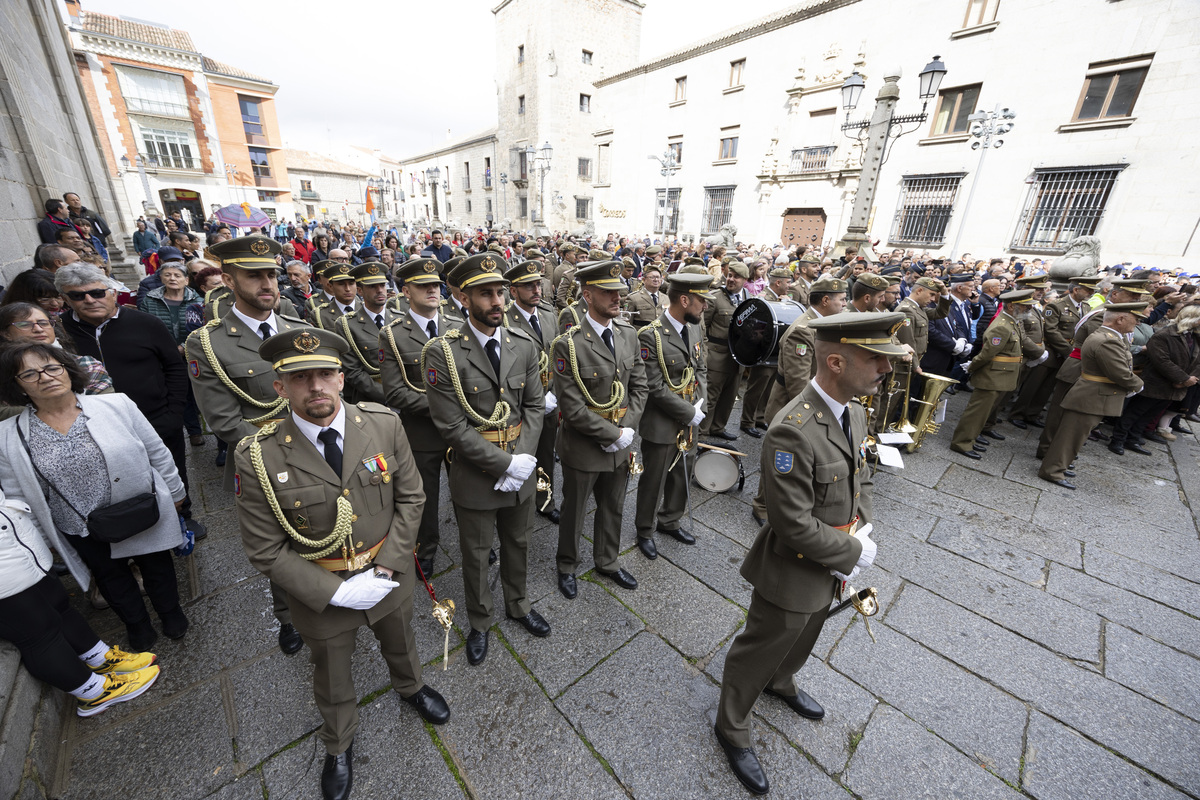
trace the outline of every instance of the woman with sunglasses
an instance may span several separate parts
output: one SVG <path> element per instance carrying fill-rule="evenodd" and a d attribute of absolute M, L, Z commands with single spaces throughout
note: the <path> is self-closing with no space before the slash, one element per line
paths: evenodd
<path fill-rule="evenodd" d="M 38 527 L 83 588 L 94 578 L 104 598 L 125 625 L 132 651 L 147 652 L 158 638 L 129 565 L 130 558 L 139 566 L 146 591 L 169 639 L 181 639 L 190 625 L 180 605 L 172 548 L 185 543 L 178 510 L 187 494 L 169 450 L 136 405 L 125 394 L 84 395 L 86 376 L 74 357 L 57 347 L 37 342 L 16 342 L 0 348 L 0 402 L 24 407 L 18 416 L 0 422 L 0 482 L 8 499 L 27 504 Z M 88 523 L 92 512 L 153 491 L 159 518 L 153 525 L 117 542 L 101 541 Z"/>

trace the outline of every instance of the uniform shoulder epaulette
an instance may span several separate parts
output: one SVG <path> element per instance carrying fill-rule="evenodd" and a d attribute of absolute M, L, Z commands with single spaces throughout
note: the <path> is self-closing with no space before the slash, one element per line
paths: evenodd
<path fill-rule="evenodd" d="M 240 452 L 246 448 L 254 439 L 268 438 L 274 435 L 278 429 L 278 422 L 273 420 L 263 425 L 256 433 L 245 436 L 236 445 L 235 450 Z"/>
<path fill-rule="evenodd" d="M 506 327 L 506 333 L 513 335 L 526 340 L 531 343 L 535 343 L 531 335 L 523 330 L 515 327 Z"/>
<path fill-rule="evenodd" d="M 411 321 L 411 317 L 407 313 L 393 319 L 393 320 L 385 324 L 384 329 L 389 329 L 399 324 L 405 323 L 406 320 Z"/>
<path fill-rule="evenodd" d="M 803 402 L 796 405 L 782 420 L 785 423 L 794 425 L 801 428 L 802 426 L 816 415 L 812 412 L 811 403 Z"/>
<path fill-rule="evenodd" d="M 304 326 L 309 324 L 300 318 L 288 315 L 278 314 L 277 312 L 276 316 L 284 320 Z"/>
<path fill-rule="evenodd" d="M 637 332 L 640 337 L 642 332 L 655 329 L 656 328 L 663 328 L 661 318 L 656 318 L 655 320 L 637 329 Z"/>
<path fill-rule="evenodd" d="M 202 327 L 207 328 L 215 328 L 220 326 L 223 322 L 223 318 L 214 318 L 208 322 Z"/>
<path fill-rule="evenodd" d="M 461 337 L 463 333 L 461 328 L 452 328 L 444 333 L 440 338 L 443 338 L 451 341 Z"/>
<path fill-rule="evenodd" d="M 632 323 L 628 321 L 623 318 L 618 317 L 613 320 L 613 324 L 628 327 L 632 329 L 634 327 Z"/>
<path fill-rule="evenodd" d="M 355 404 L 355 408 L 364 411 L 383 414 L 393 414 L 394 412 L 385 405 L 369 401 L 362 401 Z"/>

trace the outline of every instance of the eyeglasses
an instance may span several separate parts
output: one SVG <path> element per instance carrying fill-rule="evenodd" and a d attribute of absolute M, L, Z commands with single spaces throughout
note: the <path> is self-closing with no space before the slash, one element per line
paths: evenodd
<path fill-rule="evenodd" d="M 48 320 L 24 320 L 11 323 L 12 326 L 22 331 L 26 331 L 36 327 L 40 329 L 53 327 L 53 323 Z"/>
<path fill-rule="evenodd" d="M 30 369 L 17 374 L 16 378 L 23 383 L 33 383 L 39 380 L 42 375 L 52 378 L 56 378 L 62 375 L 66 368 L 61 364 L 53 363 L 47 365 L 40 369 Z"/>
<path fill-rule="evenodd" d="M 66 297 L 72 301 L 77 302 L 83 301 L 87 296 L 96 299 L 104 299 L 107 295 L 110 289 L 93 289 L 84 291 L 69 291 L 65 292 Z"/>

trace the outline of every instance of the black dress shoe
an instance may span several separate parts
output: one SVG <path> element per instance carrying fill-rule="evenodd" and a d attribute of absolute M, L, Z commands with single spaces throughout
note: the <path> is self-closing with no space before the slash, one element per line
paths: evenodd
<path fill-rule="evenodd" d="M 1027 420 L 1028 424 L 1040 428 L 1044 428 L 1046 423 L 1044 419 L 1040 417 L 1032 420 Z"/>
<path fill-rule="evenodd" d="M 401 699 L 415 708 L 423 719 L 431 724 L 440 725 L 446 723 L 450 717 L 450 710 L 447 703 L 442 695 L 425 684 L 417 693 Z"/>
<path fill-rule="evenodd" d="M 821 720 L 825 715 L 825 711 L 821 705 L 810 696 L 802 690 L 798 690 L 798 694 L 794 696 L 787 696 L 766 688 L 765 693 L 782 699 L 791 709 L 801 716 L 814 720 Z"/>
<path fill-rule="evenodd" d="M 686 545 L 694 545 L 696 541 L 695 537 L 689 532 L 681 528 L 672 530 L 665 529 L 661 527 L 656 527 L 657 532 L 667 535 Z"/>
<path fill-rule="evenodd" d="M 724 430 L 717 431 L 710 434 L 710 438 L 716 438 L 728 441 L 735 441 L 738 439 L 738 435 L 730 433 Z"/>
<path fill-rule="evenodd" d="M 223 467 L 226 465 L 227 455 L 227 450 L 222 449 L 217 452 L 215 460 L 215 464 L 219 467 Z"/>
<path fill-rule="evenodd" d="M 637 542 L 637 547 L 646 558 L 650 560 L 656 560 L 658 555 L 656 544 L 653 538 L 646 538 L 638 537 Z"/>
<path fill-rule="evenodd" d="M 768 429 L 768 423 L 764 422 L 756 422 L 755 427 L 764 431 Z"/>
<path fill-rule="evenodd" d="M 764 435 L 764 433 L 756 428 L 743 426 L 740 429 L 742 432 L 755 438 L 762 438 Z"/>
<path fill-rule="evenodd" d="M 352 775 L 352 753 L 353 743 L 345 752 L 337 755 L 326 755 L 321 778 L 321 788 L 323 800 L 345 800 L 349 798 L 353 782 Z"/>
<path fill-rule="evenodd" d="M 488 647 L 489 631 L 479 631 L 472 628 L 466 640 L 466 652 L 469 664 L 474 666 L 483 662 L 487 655 Z"/>
<path fill-rule="evenodd" d="M 982 445 L 975 443 L 972 447 L 973 451 L 980 454 L 980 455 L 988 453 L 988 448 L 986 445 Z"/>
<path fill-rule="evenodd" d="M 417 561 L 422 573 L 427 579 L 432 577 L 433 574 L 435 558 L 431 558 L 427 559 L 417 559 Z"/>
<path fill-rule="evenodd" d="M 495 548 L 490 548 L 488 558 L 488 564 L 491 565 L 496 563 L 498 559 L 498 554 Z"/>
<path fill-rule="evenodd" d="M 1139 454 L 1149 456 L 1153 455 L 1153 451 L 1150 450 L 1137 443 L 1126 443 L 1126 449 Z"/>
<path fill-rule="evenodd" d="M 69 569 L 64 562 L 55 560 L 52 565 L 52 570 L 55 575 L 61 577 L 66 575 L 69 573 Z"/>
<path fill-rule="evenodd" d="M 737 748 L 727 741 L 720 731 L 714 727 L 716 737 L 727 758 L 732 771 L 745 788 L 757 795 L 766 795 L 769 790 L 769 783 L 753 748 Z"/>
<path fill-rule="evenodd" d="M 558 573 L 558 587 L 561 593 L 568 599 L 575 599 L 577 595 L 577 584 L 575 575 L 567 573 Z"/>
<path fill-rule="evenodd" d="M 974 388 L 966 384 L 958 385 L 958 390 L 968 393 L 973 393 Z"/>
<path fill-rule="evenodd" d="M 975 445 L 985 448 L 990 447 L 991 441 L 983 436 L 978 436 L 975 441 Z"/>
<path fill-rule="evenodd" d="M 551 632 L 551 628 L 548 622 L 537 612 L 531 609 L 529 613 L 522 617 L 515 617 L 509 616 L 510 619 L 520 624 L 532 635 L 539 638 L 543 638 L 549 636 Z"/>
<path fill-rule="evenodd" d="M 1042 479 L 1066 489 L 1073 490 L 1077 488 L 1074 484 L 1064 479 L 1058 480 L 1047 478 Z"/>
<path fill-rule="evenodd" d="M 982 456 L 977 452 L 973 450 L 967 451 L 951 450 L 954 452 L 969 458 L 976 460 L 981 460 Z"/>
<path fill-rule="evenodd" d="M 1110 437 L 1102 433 L 1097 429 L 1095 429 L 1089 433 L 1088 439 L 1095 441 L 1109 441 Z"/>
<path fill-rule="evenodd" d="M 1027 422 L 1023 419 L 1014 417 L 1009 419 L 1008 422 L 1015 427 L 1023 430 L 1027 430 L 1029 426 Z"/>
<path fill-rule="evenodd" d="M 1072 478 L 1076 476 L 1075 470 L 1065 469 L 1063 475 L 1068 478 Z"/>
<path fill-rule="evenodd" d="M 1182 418 L 1188 422 L 1200 422 L 1200 415 L 1193 413 L 1189 413 Z"/>
<path fill-rule="evenodd" d="M 1110 443 L 1107 449 L 1114 454 L 1119 456 L 1123 456 L 1125 448 L 1121 444 L 1117 443 Z"/>
<path fill-rule="evenodd" d="M 281 651 L 287 655 L 291 655 L 299 651 L 303 646 L 303 641 L 301 636 L 291 623 L 281 625 L 278 637 L 278 644 Z"/>
<path fill-rule="evenodd" d="M 537 510 L 537 514 L 546 518 L 556 525 L 560 522 L 560 513 L 558 509 L 551 506 L 547 511 Z"/>
<path fill-rule="evenodd" d="M 766 522 L 763 518 L 759 517 L 756 513 L 752 511 L 751 513 L 753 522 L 761 528 Z"/>
<path fill-rule="evenodd" d="M 1193 431 L 1180 423 L 1178 417 L 1171 423 L 1170 428 L 1173 432 L 1185 435 L 1192 435 Z"/>
<path fill-rule="evenodd" d="M 990 438 L 998 441 L 1002 441 L 1007 438 L 993 429 L 989 429 L 982 430 L 983 435 Z"/>
<path fill-rule="evenodd" d="M 184 518 L 184 524 L 187 530 L 191 531 L 196 542 L 200 541 L 207 537 L 208 533 L 205 525 L 190 517 Z"/>
<path fill-rule="evenodd" d="M 632 590 L 636 589 L 638 584 L 636 579 L 623 568 L 620 568 L 614 572 L 606 572 L 596 569 L 596 573 L 611 580 L 619 586 L 626 589 Z"/>

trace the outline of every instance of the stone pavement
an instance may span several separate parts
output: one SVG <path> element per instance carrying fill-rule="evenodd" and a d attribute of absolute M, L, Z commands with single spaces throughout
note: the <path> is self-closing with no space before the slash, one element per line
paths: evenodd
<path fill-rule="evenodd" d="M 844 615 L 831 620 L 797 682 L 828 709 L 823 722 L 804 721 L 775 698 L 760 698 L 755 721 L 756 746 L 778 798 L 1101 798 L 1105 800 L 1200 797 L 1200 544 L 1193 510 L 1200 501 L 1200 445 L 1193 436 L 1119 459 L 1093 443 L 1079 457 L 1077 493 L 1039 481 L 1033 451 L 1037 433 L 1000 426 L 1008 437 L 978 463 L 949 452 L 949 425 L 898 471 L 878 475 L 874 508 L 878 561 L 864 577 L 881 591 L 872 644 L 861 620 Z M 530 598 L 555 629 L 549 639 L 534 639 L 508 620 L 497 622 L 486 664 L 472 669 L 463 655 L 465 612 L 456 616 L 447 670 L 442 669 L 442 637 L 423 587 L 416 590 L 416 631 L 427 682 L 448 697 L 453 719 L 443 727 L 427 726 L 392 693 L 376 644 L 365 630 L 356 659 L 362 722 L 355 749 L 356 798 L 748 798 L 733 777 L 711 732 L 726 648 L 743 623 L 751 589 L 737 571 L 756 533 L 747 506 L 757 487 L 759 442 L 743 435 L 737 445 L 749 452 L 745 490 L 716 495 L 694 488 L 695 547 L 659 536 L 660 559 L 649 563 L 634 548 L 632 485 L 626 507 L 623 563 L 642 584 L 631 593 L 587 572 L 573 603 L 555 591 L 556 530 L 539 517 L 530 550 Z M 182 643 L 159 639 L 162 679 L 148 695 L 94 718 L 67 721 L 54 790 L 60 798 L 317 798 L 322 756 L 307 658 L 278 652 L 266 581 L 250 567 L 241 549 L 231 495 L 223 492 L 211 444 L 192 455 L 193 482 L 211 534 L 179 570 L 193 629 Z M 463 606 L 456 530 L 448 503 L 442 510 L 444 548 L 436 561 L 435 589 Z M 115 642 L 124 638 L 111 612 L 85 612 Z M 951 425 L 966 401 L 963 394 L 951 399 Z"/>

